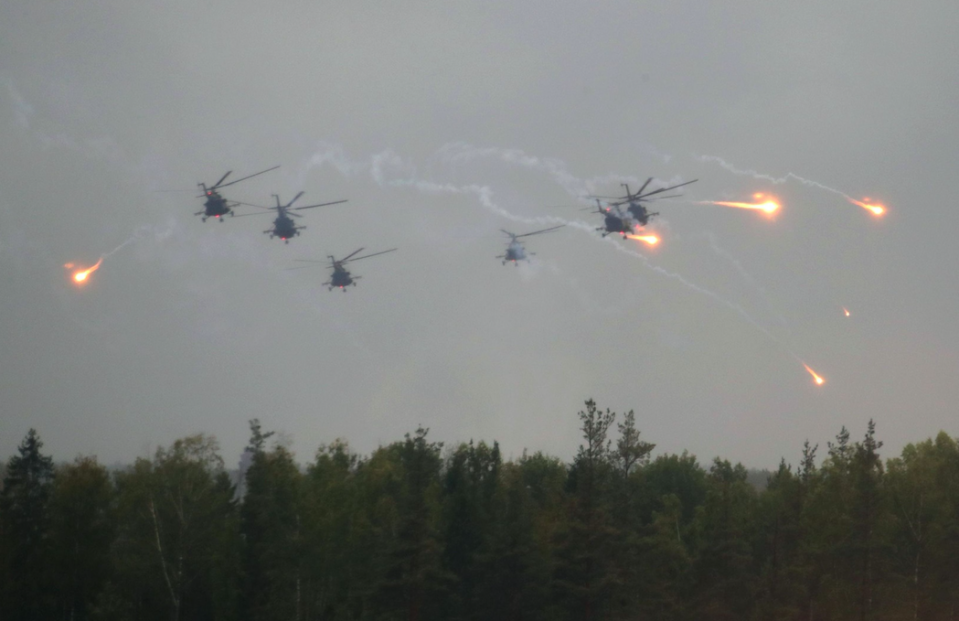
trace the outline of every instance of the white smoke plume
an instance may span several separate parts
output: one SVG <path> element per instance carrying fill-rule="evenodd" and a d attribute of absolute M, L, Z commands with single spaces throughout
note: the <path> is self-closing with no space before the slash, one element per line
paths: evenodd
<path fill-rule="evenodd" d="M 694 237 L 701 236 L 706 239 L 711 250 L 731 264 L 745 282 L 756 290 L 762 298 L 766 305 L 767 309 L 788 332 L 789 328 L 788 323 L 785 318 L 774 306 L 766 291 L 762 286 L 744 267 L 741 262 L 727 251 L 720 247 L 716 235 L 711 232 L 707 231 L 693 236 Z"/>
<path fill-rule="evenodd" d="M 101 255 L 102 258 L 108 258 L 127 246 L 134 243 L 150 238 L 157 244 L 161 243 L 170 237 L 173 233 L 177 226 L 176 220 L 172 218 L 164 225 L 145 225 L 138 227 L 130 237 L 119 245 L 105 254 Z"/>
<path fill-rule="evenodd" d="M 790 172 L 781 177 L 776 177 L 750 169 L 740 169 L 729 163 L 720 157 L 716 156 L 700 155 L 702 156 L 694 156 L 697 161 L 704 162 L 713 162 L 718 164 L 723 168 L 732 173 L 739 176 L 748 176 L 758 180 L 764 180 L 778 185 L 786 182 L 791 179 L 795 180 L 807 186 L 814 187 L 836 194 L 845 198 L 850 201 L 854 200 L 851 196 L 839 190 L 800 176 Z"/>
<path fill-rule="evenodd" d="M 370 158 L 369 163 L 350 160 L 341 147 L 324 143 L 322 149 L 309 158 L 305 165 L 307 169 L 329 163 L 344 174 L 350 175 L 368 171 L 372 180 L 380 186 L 409 187 L 427 194 L 473 195 L 483 207 L 511 221 L 536 225 L 561 224 L 594 234 L 596 228 L 588 223 L 573 221 L 554 216 L 526 217 L 516 215 L 495 202 L 490 186 L 474 184 L 458 185 L 419 179 L 414 175 L 404 179 L 385 179 L 383 163 L 390 163 L 394 169 L 412 170 L 410 166 L 389 149 Z M 560 160 L 531 156 L 517 150 L 491 148 L 477 149 L 463 143 L 453 143 L 443 147 L 436 155 L 443 161 L 454 162 L 479 157 L 496 157 L 506 162 L 548 173 L 573 196 L 580 196 L 591 187 L 593 180 L 581 180 L 570 174 Z M 646 268 L 714 300 L 734 312 L 776 344 L 787 351 L 798 360 L 802 361 L 765 327 L 753 318 L 745 309 L 714 292 L 658 265 L 654 265 L 648 257 L 620 245 L 611 238 L 603 239 L 617 250 L 641 261 Z M 713 244 L 715 250 L 731 259 L 748 281 L 755 282 L 735 259 Z M 636 182 L 635 178 L 617 176 L 603 177 L 604 182 L 612 178 Z"/>

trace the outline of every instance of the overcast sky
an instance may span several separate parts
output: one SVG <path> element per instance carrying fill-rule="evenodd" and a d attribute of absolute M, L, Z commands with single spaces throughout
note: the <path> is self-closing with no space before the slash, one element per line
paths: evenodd
<path fill-rule="evenodd" d="M 192 432 L 214 433 L 233 464 L 247 440 L 249 418 L 286 434 L 301 461 L 338 436 L 365 453 L 423 425 L 437 441 L 499 440 L 509 457 L 529 448 L 569 458 L 580 442 L 576 413 L 589 397 L 618 412 L 634 409 L 643 435 L 663 452 L 689 450 L 705 462 L 717 455 L 762 468 L 797 459 L 804 439 L 824 445 L 845 424 L 858 439 L 872 417 L 888 456 L 943 429 L 959 436 L 959 260 L 956 173 L 959 156 L 958 4 L 952 1 L 526 2 L 119 1 L 49 2 L 5 0 L 0 11 L 0 456 L 8 457 L 31 426 L 58 460 L 91 453 L 108 463 L 131 460 Z M 307 229 L 288 245 L 268 237 L 269 215 L 205 223 L 193 214 L 203 206 L 188 190 L 232 170 L 237 177 L 280 164 L 280 169 L 227 189 L 226 197 L 256 203 L 305 191 L 304 203 L 349 199 L 349 203 L 303 212 Z M 609 194 L 653 175 L 659 185 L 699 179 L 677 199 L 661 202 L 650 228 L 663 239 L 659 247 L 600 236 L 582 194 Z M 324 267 L 285 272 L 296 260 L 345 255 L 358 248 L 399 251 L 353 264 L 360 285 L 346 293 L 326 291 Z M 526 241 L 533 261 L 518 267 L 500 265 L 506 230 L 521 233 L 562 223 L 568 227 Z M 696 201 L 747 201 L 754 192 L 773 193 L 783 205 L 776 217 Z M 92 264 L 112 251 L 84 288 L 73 286 L 63 263 Z M 887 204 L 884 219 L 848 202 L 841 194 Z M 827 379 L 817 388 L 802 362 Z"/>

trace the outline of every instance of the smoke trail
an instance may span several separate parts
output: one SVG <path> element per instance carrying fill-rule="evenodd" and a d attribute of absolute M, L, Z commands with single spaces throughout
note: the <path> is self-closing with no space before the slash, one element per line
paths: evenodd
<path fill-rule="evenodd" d="M 614 173 L 582 179 L 569 172 L 566 163 L 557 158 L 543 158 L 528 154 L 518 149 L 507 149 L 495 147 L 476 147 L 464 142 L 455 142 L 442 146 L 434 155 L 447 164 L 456 164 L 482 158 L 497 159 L 507 164 L 533 170 L 547 174 L 570 195 L 579 198 L 595 193 L 597 189 L 614 184 L 629 183 L 637 186 L 646 181 L 635 176 Z M 683 178 L 675 175 L 672 179 L 665 181 L 654 178 L 655 181 L 669 185 L 681 182 Z M 656 156 L 668 161 L 670 157 L 656 153 Z"/>
<path fill-rule="evenodd" d="M 766 291 L 758 281 L 750 274 L 746 270 L 738 259 L 719 246 L 716 235 L 709 231 L 696 235 L 693 237 L 702 236 L 707 240 L 711 250 L 732 264 L 742 278 L 751 286 L 757 290 L 767 306 L 767 310 L 779 321 L 784 329 L 789 333 L 789 325 L 785 318 L 774 306 Z"/>
<path fill-rule="evenodd" d="M 839 190 L 800 176 L 790 172 L 783 176 L 778 178 L 750 169 L 749 170 L 739 169 L 727 162 L 723 158 L 716 156 L 704 156 L 694 156 L 695 159 L 701 162 L 715 162 L 728 171 L 739 176 L 749 176 L 756 179 L 768 181 L 774 184 L 781 184 L 793 179 L 805 185 L 818 188 L 841 196 L 851 201 L 856 200 L 847 194 Z"/>
<path fill-rule="evenodd" d="M 383 174 L 383 163 L 389 163 L 399 168 L 411 168 L 390 149 L 372 157 L 370 163 L 351 161 L 339 146 L 324 144 L 322 151 L 308 159 L 307 168 L 319 167 L 328 162 L 341 171 L 351 174 L 367 170 L 376 185 L 394 187 L 408 187 L 427 194 L 473 195 L 485 209 L 509 220 L 526 224 L 562 224 L 591 233 L 595 233 L 596 227 L 580 221 L 573 221 L 554 216 L 525 217 L 514 214 L 495 202 L 490 186 L 474 184 L 458 185 L 418 179 L 414 174 L 404 179 L 387 180 Z M 581 180 L 570 174 L 560 160 L 539 158 L 527 155 L 521 151 L 492 148 L 478 149 L 463 143 L 451 143 L 436 153 L 444 161 L 454 162 L 479 157 L 496 157 L 506 162 L 546 172 L 571 194 L 581 196 L 582 191 L 591 187 L 591 180 Z M 660 266 L 652 264 L 646 256 L 624 247 L 610 238 L 603 239 L 618 251 L 640 260 L 646 268 L 680 284 L 689 289 L 710 298 L 731 310 L 802 364 L 802 359 L 749 314 L 745 309 L 712 291 Z M 714 250 L 730 259 L 745 278 L 755 283 L 738 262 L 715 244 L 711 244 Z M 603 178 L 631 179 L 618 176 Z"/>
<path fill-rule="evenodd" d="M 176 226 L 176 220 L 171 218 L 165 226 L 161 226 L 145 225 L 137 228 L 131 236 L 115 248 L 102 255 L 101 258 L 108 258 L 127 246 L 144 239 L 150 234 L 152 234 L 155 242 L 160 243 L 164 241 L 172 235 Z"/>

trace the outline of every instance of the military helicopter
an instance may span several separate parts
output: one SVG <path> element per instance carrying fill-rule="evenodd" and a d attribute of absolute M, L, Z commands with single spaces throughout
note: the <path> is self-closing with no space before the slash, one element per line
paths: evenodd
<path fill-rule="evenodd" d="M 601 237 L 605 237 L 609 234 L 617 233 L 621 234 L 624 239 L 630 234 L 634 233 L 634 229 L 635 225 L 632 219 L 621 211 L 618 205 L 611 204 L 611 207 L 603 208 L 598 197 L 596 198 L 597 207 L 596 212 L 603 215 L 605 219 L 603 226 L 596 229 L 603 232 Z"/>
<path fill-rule="evenodd" d="M 321 283 L 331 291 L 335 286 L 345 292 L 347 287 L 351 285 L 356 286 L 356 280 L 360 279 L 360 276 L 353 277 L 350 273 L 344 266 L 347 263 L 388 253 L 398 249 L 395 248 L 358 257 L 354 256 L 365 248 L 360 248 L 342 259 L 336 260 L 332 255 L 328 256 L 330 261 L 327 266 L 334 269 L 329 282 Z M 299 260 L 299 261 L 311 263 L 325 263 L 321 261 L 307 260 Z M 310 266 L 300 266 L 303 267 L 312 267 Z M 299 268 L 289 268 L 292 269 L 301 269 Z"/>
<path fill-rule="evenodd" d="M 205 222 L 210 216 L 219 219 L 223 216 L 228 214 L 233 215 L 232 209 L 240 203 L 227 201 L 224 197 L 221 196 L 218 190 L 256 176 L 279 168 L 279 166 L 273 167 L 233 181 L 229 183 L 223 183 L 232 172 L 228 171 L 215 183 L 209 187 L 204 183 L 197 183 L 204 193 L 196 198 L 205 198 L 204 210 L 194 214 L 202 216 L 201 220 Z"/>
<path fill-rule="evenodd" d="M 278 237 L 288 244 L 290 238 L 299 235 L 299 231 L 307 227 L 297 225 L 291 217 L 303 217 L 299 214 L 291 212 L 295 211 L 331 205 L 347 202 L 347 199 L 319 204 L 297 207 L 291 207 L 305 192 L 300 191 L 287 205 L 281 204 L 279 196 L 275 194 L 271 195 L 276 199 L 276 207 L 264 207 L 247 203 L 240 203 L 245 205 L 279 212 L 271 229 L 265 230 L 263 234 L 269 234 L 271 238 Z M 239 217 L 260 214 L 243 214 Z"/>
<path fill-rule="evenodd" d="M 627 211 L 636 221 L 639 226 L 646 226 L 652 216 L 659 215 L 659 212 L 649 212 L 643 202 L 650 202 L 652 196 L 694 183 L 699 180 L 694 180 L 669 187 L 658 189 L 644 194 L 644 191 L 652 181 L 651 176 L 636 193 L 630 192 L 628 184 L 621 184 L 626 190 L 626 197 L 601 197 L 593 196 L 589 198 L 613 200 L 608 204 L 613 207 L 628 205 Z M 663 198 L 674 198 L 679 195 L 673 196 L 656 196 L 656 199 Z"/>
<path fill-rule="evenodd" d="M 512 261 L 514 265 L 518 265 L 518 261 L 524 260 L 528 260 L 524 246 L 517 240 L 519 238 L 552 231 L 561 228 L 566 225 L 559 225 L 554 227 L 517 235 L 503 229 L 500 230 L 510 237 L 510 242 L 504 255 L 500 255 L 496 257 L 503 259 L 502 263 L 504 266 L 507 262 Z M 532 255 L 536 253 L 528 253 Z"/>

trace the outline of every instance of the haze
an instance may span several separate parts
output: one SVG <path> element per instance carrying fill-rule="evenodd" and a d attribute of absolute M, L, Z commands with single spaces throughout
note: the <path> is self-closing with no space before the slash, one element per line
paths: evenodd
<path fill-rule="evenodd" d="M 955 437 L 959 363 L 957 213 L 952 196 L 957 158 L 956 2 L 763 3 L 629 2 L 402 2 L 10 2 L 0 7 L 0 455 L 8 457 L 31 426 L 58 459 L 94 453 L 104 462 L 127 461 L 192 432 L 213 432 L 234 461 L 245 443 L 251 417 L 285 433 L 302 459 L 339 436 L 364 453 L 423 424 L 437 440 L 497 439 L 508 456 L 529 448 L 568 458 L 580 440 L 575 414 L 587 397 L 618 412 L 635 409 L 639 427 L 659 452 L 689 450 L 705 461 L 716 455 L 759 467 L 797 460 L 804 439 L 825 444 L 844 424 L 859 438 L 873 417 L 887 456 L 942 429 Z M 269 216 L 203 223 L 193 215 L 202 205 L 189 190 L 230 170 L 239 177 L 277 164 L 282 168 L 229 189 L 225 196 L 257 203 L 306 191 L 305 202 L 350 199 L 346 204 L 304 212 L 307 229 L 287 246 L 264 235 Z M 601 239 L 581 193 L 612 194 L 651 175 L 662 183 L 700 179 L 676 199 L 657 204 L 658 249 L 625 239 Z M 345 294 L 325 290 L 325 269 L 284 271 L 302 260 L 397 247 L 399 252 L 354 264 L 360 285 Z M 779 179 L 790 172 L 860 199 L 868 196 L 890 207 L 881 220 L 832 192 L 791 179 L 778 184 L 735 173 L 705 155 Z M 506 247 L 501 228 L 518 233 L 566 222 L 569 227 L 527 241 L 531 264 L 505 268 L 495 257 Z M 776 217 L 694 201 L 746 201 L 756 192 L 772 192 L 784 205 Z M 78 290 L 63 263 L 89 265 L 129 240 Z M 827 379 L 815 387 L 803 361 Z"/>

